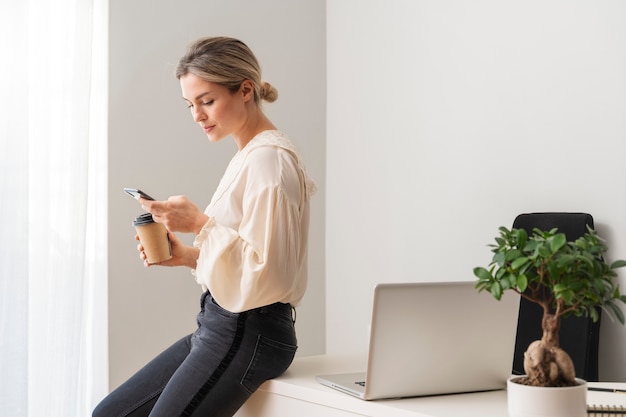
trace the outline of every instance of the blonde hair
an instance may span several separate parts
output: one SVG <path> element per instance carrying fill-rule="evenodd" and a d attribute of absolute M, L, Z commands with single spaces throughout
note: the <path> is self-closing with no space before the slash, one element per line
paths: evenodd
<path fill-rule="evenodd" d="M 191 73 L 207 81 L 222 85 L 227 88 L 233 93 L 238 91 L 243 81 L 250 80 L 254 86 L 254 101 L 259 106 L 261 99 L 270 103 L 275 101 L 278 97 L 278 93 L 275 87 L 262 80 L 260 66 L 256 58 L 247 45 L 237 39 L 226 37 L 207 37 L 198 40 L 190 45 L 185 55 L 180 59 L 175 75 L 179 79 L 186 74 Z"/>

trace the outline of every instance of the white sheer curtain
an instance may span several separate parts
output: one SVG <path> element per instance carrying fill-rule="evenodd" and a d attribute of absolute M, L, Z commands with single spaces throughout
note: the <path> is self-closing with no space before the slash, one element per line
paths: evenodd
<path fill-rule="evenodd" d="M 86 417 L 95 403 L 107 390 L 106 294 L 107 263 L 106 256 L 107 234 L 106 47 L 107 0 L 0 0 L 0 256 L 0 415 L 9 417 Z"/>

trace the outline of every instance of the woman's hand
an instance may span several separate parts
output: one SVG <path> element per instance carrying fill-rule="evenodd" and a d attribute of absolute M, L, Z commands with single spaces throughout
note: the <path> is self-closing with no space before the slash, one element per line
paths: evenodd
<path fill-rule="evenodd" d="M 194 204 L 186 196 L 172 196 L 166 201 L 154 201 L 141 198 L 140 201 L 143 209 L 151 213 L 155 222 L 164 224 L 168 231 L 174 232 L 193 233 L 198 234 L 209 218 Z"/>
<path fill-rule="evenodd" d="M 180 239 L 174 234 L 168 231 L 168 236 L 170 240 L 172 254 L 172 258 L 165 261 L 149 264 L 141 241 L 137 246 L 137 249 L 140 253 L 140 258 L 144 261 L 144 266 L 148 267 L 153 265 L 168 266 L 187 266 L 190 268 L 195 269 L 199 255 L 199 249 L 194 247 L 184 245 Z M 140 241 L 139 236 L 135 234 L 135 240 Z"/>

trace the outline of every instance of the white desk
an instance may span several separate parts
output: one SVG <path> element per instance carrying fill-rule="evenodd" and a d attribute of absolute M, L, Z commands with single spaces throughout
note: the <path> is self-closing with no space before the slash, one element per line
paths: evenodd
<path fill-rule="evenodd" d="M 286 373 L 279 378 L 265 382 L 235 416 L 240 417 L 348 417 L 352 416 L 387 417 L 508 417 L 506 395 L 505 390 L 488 392 L 389 400 L 366 401 L 358 399 L 321 385 L 314 379 L 317 374 L 364 371 L 365 367 L 365 356 L 351 355 L 335 356 L 321 355 L 309 357 L 297 358 Z"/>

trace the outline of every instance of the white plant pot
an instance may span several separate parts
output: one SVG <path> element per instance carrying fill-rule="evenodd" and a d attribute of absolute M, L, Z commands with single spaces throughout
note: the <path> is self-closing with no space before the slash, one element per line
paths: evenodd
<path fill-rule="evenodd" d="M 507 393 L 508 411 L 510 417 L 587 417 L 587 382 L 577 378 L 579 385 L 571 387 L 537 387 L 520 384 L 515 382 L 523 377 L 517 376 L 513 376 L 507 382 Z"/>

